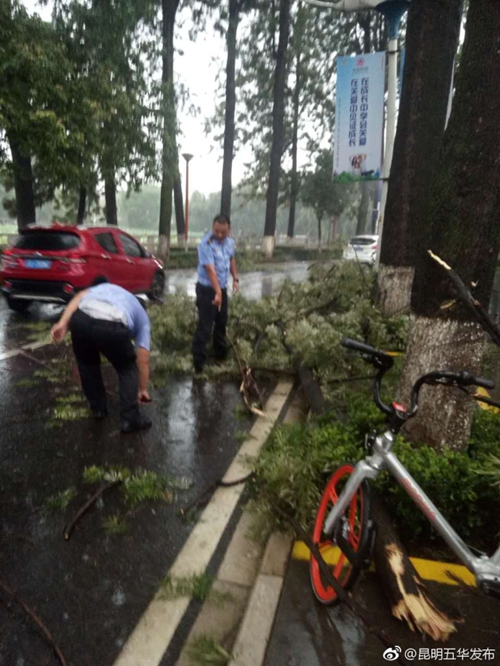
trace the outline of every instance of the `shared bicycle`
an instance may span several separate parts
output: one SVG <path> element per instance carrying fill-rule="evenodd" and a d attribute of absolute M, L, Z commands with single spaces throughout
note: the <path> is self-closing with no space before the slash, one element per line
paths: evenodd
<path fill-rule="evenodd" d="M 484 554 L 476 554 L 459 536 L 397 457 L 393 450 L 396 437 L 405 423 L 417 413 L 420 388 L 425 384 L 465 388 L 472 386 L 490 389 L 495 386 L 490 380 L 475 376 L 465 371 L 455 372 L 440 370 L 427 373 L 416 380 L 411 393 L 411 405 L 409 410 L 399 403 L 384 404 L 381 397 L 381 383 L 384 376 L 392 367 L 394 362 L 391 356 L 365 344 L 344 337 L 341 344 L 376 368 L 373 389 L 373 398 L 376 405 L 387 417 L 387 429 L 378 433 L 368 433 L 365 440 L 367 456 L 356 464 L 344 463 L 333 473 L 324 490 L 316 516 L 312 539 L 323 560 L 327 552 L 335 553 L 334 564 L 329 565 L 329 572 L 344 590 L 352 588 L 362 569 L 369 564 L 377 528 L 370 516 L 370 491 L 369 482 L 374 480 L 384 471 L 389 471 L 446 542 L 461 562 L 475 575 L 477 586 L 487 594 L 500 598 L 500 546 L 490 558 Z M 316 557 L 312 556 L 310 560 L 310 576 L 313 592 L 320 603 L 327 605 L 336 603 L 340 598 Z"/>

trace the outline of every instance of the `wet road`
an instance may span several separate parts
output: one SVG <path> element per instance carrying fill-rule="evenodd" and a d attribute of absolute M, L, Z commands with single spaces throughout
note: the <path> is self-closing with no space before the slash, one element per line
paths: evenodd
<path fill-rule="evenodd" d="M 240 290 L 242 295 L 249 300 L 254 300 L 275 294 L 281 287 L 286 279 L 296 282 L 304 282 L 307 278 L 309 262 L 289 262 L 285 264 L 277 264 L 272 266 L 269 271 L 257 271 L 241 273 L 240 278 Z M 181 269 L 168 272 L 166 278 L 166 291 L 170 294 L 180 290 L 195 298 L 196 271 L 192 269 Z"/>
<path fill-rule="evenodd" d="M 109 418 L 100 423 L 84 417 L 73 421 L 54 421 L 53 414 L 56 399 L 81 393 L 70 377 L 76 377 L 68 349 L 68 372 L 65 380 L 53 382 L 51 369 L 62 350 L 50 346 L 37 350 L 30 359 L 19 355 L 0 362 L 0 459 L 0 502 L 2 509 L 0 540 L 0 580 L 16 591 L 48 626 L 71 666 L 111 666 L 193 527 L 179 512 L 222 476 L 240 446 L 238 432 L 248 430 L 251 418 L 235 419 L 234 409 L 240 402 L 237 382 L 213 383 L 195 381 L 190 377 L 172 379 L 153 391 L 154 402 L 146 408 L 155 423 L 148 433 L 123 436 L 118 432 L 117 382 L 109 366 L 105 371 L 108 395 L 112 395 Z M 81 520 L 69 542 L 62 535 L 64 525 L 99 486 L 83 484 L 83 470 L 90 466 L 121 465 L 133 471 L 142 468 L 171 478 L 175 500 L 172 505 L 158 500 L 132 509 L 125 504 L 119 488 L 109 491 Z M 31 666 L 54 663 L 51 651 L 30 621 L 14 603 L 9 606 L 0 603 L 0 665 Z M 47 509 L 47 498 L 73 487 L 77 494 L 66 509 Z M 112 534 L 105 529 L 105 522 L 119 514 L 127 525 L 123 533 Z M 6 601 L 9 595 L 0 590 L 0 598 Z"/>
<path fill-rule="evenodd" d="M 170 378 L 152 391 L 154 402 L 146 408 L 155 425 L 147 433 L 123 436 L 119 432 L 116 376 L 108 366 L 103 369 L 110 402 L 110 417 L 103 422 L 94 422 L 86 412 L 70 347 L 45 346 L 31 351 L 22 348 L 46 336 L 51 322 L 58 318 L 62 308 L 53 305 L 33 306 L 28 316 L 9 311 L 3 298 L 0 302 L 0 500 L 2 511 L 0 538 L 0 580 L 27 602 L 51 632 L 71 666 L 111 666 L 189 535 L 197 515 L 188 520 L 179 513 L 223 475 L 240 446 L 241 434 L 249 430 L 253 418 L 235 416 L 235 407 L 241 404 L 238 382 L 209 383 L 188 377 Z M 83 483 L 83 471 L 90 466 L 124 466 L 134 472 L 140 468 L 172 478 L 174 503 L 153 502 L 133 510 L 125 505 L 119 488 L 108 491 L 83 518 L 69 541 L 63 540 L 63 527 L 99 486 Z M 11 601 L 5 589 L 0 592 L 0 665 L 33 666 L 55 663 L 50 648 L 20 607 Z M 288 276 L 298 281 L 305 278 L 308 264 L 295 264 L 273 274 L 245 274 L 242 280 L 243 292 L 249 299 L 271 294 Z M 194 293 L 194 271 L 177 271 L 168 275 L 168 292 L 178 289 Z M 48 509 L 48 498 L 73 488 L 75 495 L 66 508 Z M 76 420 L 55 419 L 55 408 L 66 408 L 73 395 Z M 111 533 L 113 520 L 126 521 L 123 533 Z M 21 349 L 21 353 L 8 357 L 6 353 Z"/>

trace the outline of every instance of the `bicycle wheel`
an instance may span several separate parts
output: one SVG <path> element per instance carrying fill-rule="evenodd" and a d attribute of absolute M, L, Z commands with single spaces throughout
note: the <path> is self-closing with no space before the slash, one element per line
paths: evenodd
<path fill-rule="evenodd" d="M 355 582 L 363 566 L 363 558 L 369 539 L 369 498 L 368 485 L 365 480 L 357 490 L 348 507 L 336 525 L 332 536 L 326 535 L 323 530 L 324 523 L 331 509 L 336 503 L 346 483 L 355 468 L 352 464 L 345 463 L 336 470 L 327 483 L 317 512 L 312 539 L 326 561 L 333 576 L 345 590 L 349 589 Z M 338 595 L 321 570 L 317 561 L 311 554 L 310 563 L 310 578 L 313 591 L 318 601 L 325 605 L 333 604 L 338 601 Z"/>

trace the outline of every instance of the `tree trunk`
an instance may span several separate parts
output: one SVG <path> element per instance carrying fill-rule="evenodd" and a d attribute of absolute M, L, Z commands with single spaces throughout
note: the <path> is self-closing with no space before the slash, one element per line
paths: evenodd
<path fill-rule="evenodd" d="M 296 207 L 299 190 L 298 163 L 297 153 L 298 151 L 298 140 L 300 109 L 300 94 L 302 86 L 301 68 L 302 46 L 302 39 L 304 27 L 304 12 L 302 4 L 299 5 L 296 21 L 296 32 L 295 47 L 296 51 L 295 76 L 295 86 L 293 92 L 292 106 L 293 110 L 292 121 L 292 164 L 290 190 L 290 196 L 289 217 L 287 235 L 289 239 L 293 239 L 295 226 L 296 212 Z"/>
<path fill-rule="evenodd" d="M 356 231 L 356 235 L 361 235 L 366 233 L 368 215 L 371 203 L 373 199 L 373 187 L 371 182 L 367 181 L 363 181 L 360 183 L 361 191 L 361 198 L 358 215 Z"/>
<path fill-rule="evenodd" d="M 25 152 L 15 138 L 10 135 L 8 137 L 12 157 L 14 174 L 14 182 L 16 201 L 16 209 L 18 228 L 19 232 L 29 226 L 27 225 L 36 223 L 36 216 L 34 194 L 34 181 L 30 154 Z"/>
<path fill-rule="evenodd" d="M 179 170 L 177 168 L 177 174 L 174 181 L 173 193 L 174 195 L 174 202 L 176 222 L 177 236 L 184 239 L 185 235 L 185 215 L 183 197 L 181 178 Z M 178 164 L 177 160 L 176 164 Z"/>
<path fill-rule="evenodd" d="M 240 0 L 229 0 L 229 23 L 226 37 L 227 51 L 226 78 L 226 96 L 223 156 L 221 199 L 221 214 L 230 217 L 231 209 L 232 183 L 232 167 L 234 147 L 236 94 L 235 89 L 235 74 L 237 31 L 239 19 Z"/>
<path fill-rule="evenodd" d="M 318 247 L 322 246 L 321 245 L 322 237 L 322 228 L 321 226 L 322 218 L 320 217 L 317 218 L 318 228 Z"/>
<path fill-rule="evenodd" d="M 76 224 L 81 226 L 84 222 L 86 208 L 87 194 L 87 190 L 85 186 L 81 186 L 79 192 L 78 208 L 77 213 Z"/>
<path fill-rule="evenodd" d="M 299 113 L 300 91 L 302 82 L 300 76 L 301 52 L 300 43 L 295 47 L 297 48 L 296 61 L 296 77 L 295 86 L 293 94 L 293 123 L 292 146 L 292 168 L 291 175 L 290 198 L 289 216 L 287 236 L 292 239 L 294 235 L 294 231 L 296 214 L 296 206 L 299 188 L 298 167 L 297 150 L 298 152 L 298 135 Z"/>
<path fill-rule="evenodd" d="M 106 224 L 118 227 L 116 194 L 116 185 L 114 177 L 107 177 L 105 180 L 105 208 Z"/>
<path fill-rule="evenodd" d="M 444 131 L 454 60 L 458 43 L 462 0 L 453 0 L 443 3 L 432 0 L 422 0 L 410 4 L 406 42 L 406 53 L 403 89 L 385 214 L 380 263 L 386 269 L 379 271 L 379 305 L 384 312 L 401 311 L 409 307 L 411 279 L 421 241 L 420 228 L 424 225 L 429 199 L 429 190 L 435 178 Z"/>
<path fill-rule="evenodd" d="M 162 29 L 162 82 L 163 140 L 162 163 L 162 176 L 159 223 L 159 256 L 164 262 L 168 261 L 170 245 L 171 222 L 172 212 L 172 195 L 176 172 L 178 165 L 175 160 L 177 154 L 176 137 L 176 122 L 175 99 L 173 76 L 173 66 L 174 48 L 173 39 L 176 13 L 178 6 L 179 0 L 162 0 L 162 12 L 163 16 Z"/>
<path fill-rule="evenodd" d="M 490 102 L 500 95 L 500 70 L 496 63 L 500 47 L 500 4 L 495 0 L 470 0 L 466 32 L 452 113 L 449 121 L 426 222 L 419 245 L 412 291 L 412 319 L 406 361 L 401 386 L 403 395 L 408 394 L 408 388 L 415 377 L 422 369 L 467 369 L 474 373 L 479 372 L 483 346 L 483 335 L 468 309 L 461 303 L 443 309 L 453 295 L 446 273 L 426 254 L 429 248 L 449 265 L 458 269 L 464 284 L 476 283 L 475 296 L 482 303 L 489 302 L 500 244 L 500 226 L 497 219 L 500 206 L 500 160 L 498 150 L 500 131 L 496 106 Z M 468 438 L 472 409 L 462 404 L 462 400 L 453 398 L 450 390 L 442 396 L 428 388 L 428 394 L 424 394 L 418 416 L 410 422 L 408 431 L 412 439 L 422 439 L 439 448 L 447 444 L 456 449 L 463 448 Z"/>
<path fill-rule="evenodd" d="M 290 22 L 290 0 L 280 0 L 279 29 L 279 40 L 276 58 L 273 98 L 273 133 L 270 162 L 270 168 L 266 200 L 264 238 L 274 238 L 276 227 L 276 219 L 279 189 L 280 170 L 284 141 L 285 86 L 286 82 L 286 61 Z M 268 239 L 266 247 L 268 250 L 270 242 Z"/>

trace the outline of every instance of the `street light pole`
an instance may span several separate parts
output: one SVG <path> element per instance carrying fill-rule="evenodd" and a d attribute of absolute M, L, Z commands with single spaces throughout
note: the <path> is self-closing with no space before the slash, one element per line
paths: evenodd
<path fill-rule="evenodd" d="M 188 240 L 189 218 L 189 163 L 193 156 L 192 154 L 187 153 L 183 153 L 182 155 L 186 162 L 186 172 L 185 195 L 185 247 L 186 253 L 188 250 Z"/>

